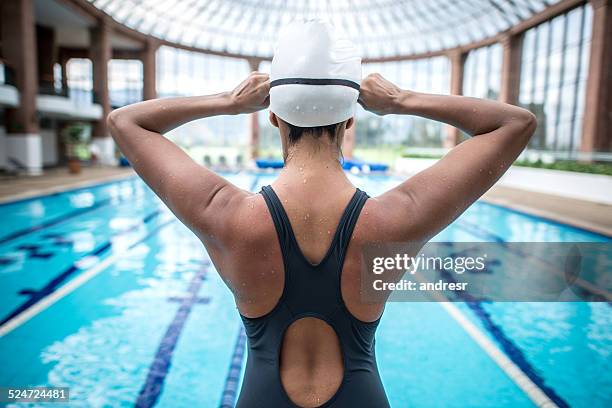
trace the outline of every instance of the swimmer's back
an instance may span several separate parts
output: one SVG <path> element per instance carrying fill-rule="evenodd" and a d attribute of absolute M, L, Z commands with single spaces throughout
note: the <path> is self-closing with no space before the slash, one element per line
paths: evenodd
<path fill-rule="evenodd" d="M 241 204 L 236 205 L 235 214 L 223 240 L 233 242 L 223 251 L 211 251 L 211 256 L 234 294 L 240 313 L 244 316 L 248 330 L 249 318 L 256 322 L 276 308 L 285 288 L 286 272 L 278 236 L 271 213 L 262 194 L 244 195 Z M 288 397 L 299 406 L 318 406 L 332 397 L 339 404 L 336 394 L 341 385 L 347 367 L 336 332 L 337 328 L 333 328 L 321 319 L 303 318 L 288 327 L 284 335 L 280 351 L 278 373 L 274 380 L 280 380 Z M 317 185 L 292 187 L 289 183 L 274 183 L 277 198 L 288 218 L 300 251 L 310 264 L 317 264 L 327 255 L 344 212 L 355 194 L 355 188 L 348 183 L 336 186 Z M 364 322 L 367 331 L 369 321 L 373 331 L 383 308 L 383 304 L 365 304 L 360 301 L 360 248 L 363 243 L 389 236 L 381 229 L 385 223 L 376 223 L 378 207 L 374 199 L 364 200 L 363 206 L 355 217 L 354 231 L 349 239 L 338 285 L 341 291 L 340 302 L 345 303 L 348 314 L 342 318 L 352 323 Z M 366 381 L 367 375 L 362 378 L 376 390 L 368 392 L 371 398 L 383 398 L 382 404 L 387 403 L 374 366 L 374 379 Z M 364 402 L 368 396 L 356 394 Z M 361 388 L 364 392 L 367 387 L 361 383 Z M 313 303 L 317 295 L 312 292 Z M 353 382 L 363 381 L 356 377 Z M 333 279 L 328 286 L 334 286 Z"/>

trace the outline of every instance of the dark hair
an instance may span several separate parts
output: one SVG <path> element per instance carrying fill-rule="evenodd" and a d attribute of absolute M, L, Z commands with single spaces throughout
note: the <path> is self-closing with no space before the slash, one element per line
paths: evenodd
<path fill-rule="evenodd" d="M 327 134 L 332 141 L 337 135 L 338 131 L 340 127 L 345 121 L 329 125 L 312 127 L 302 127 L 296 126 L 286 122 L 286 123 L 289 128 L 289 132 L 288 139 L 290 145 L 297 143 L 306 133 L 312 136 L 317 139 L 323 136 L 323 134 Z"/>

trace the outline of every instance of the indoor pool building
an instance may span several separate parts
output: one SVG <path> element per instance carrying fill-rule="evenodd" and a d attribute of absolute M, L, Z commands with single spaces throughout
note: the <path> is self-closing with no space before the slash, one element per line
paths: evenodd
<path fill-rule="evenodd" d="M 326 19 L 355 43 L 362 57 L 362 76 L 377 72 L 404 89 L 427 93 L 472 96 L 521 106 L 535 114 L 538 128 L 515 163 L 487 193 L 432 239 L 432 243 L 488 245 L 492 269 L 461 275 L 467 281 L 512 276 L 515 265 L 527 263 L 563 275 L 561 292 L 538 302 L 449 294 L 445 301 L 388 301 L 376 335 L 376 362 L 391 407 L 612 407 L 612 390 L 612 0 L 1 0 L 0 29 L 0 407 L 235 407 L 243 383 L 250 346 L 235 301 L 202 244 L 134 172 L 112 139 L 106 118 L 113 110 L 149 99 L 212 94 L 231 90 L 253 71 L 269 72 L 279 29 L 297 19 Z M 454 127 L 412 115 L 377 116 L 357 106 L 354 127 L 347 131 L 342 146 L 342 165 L 350 182 L 374 198 L 430 166 L 469 136 Z M 188 123 L 165 134 L 192 157 L 244 190 L 256 192 L 274 181 L 283 165 L 280 137 L 264 110 L 249 114 L 216 116 Z M 70 400 L 51 404 L 39 401 L 21 402 L 6 399 L 5 390 L 20 387 L 64 387 Z M 592 249 L 560 267 L 551 262 L 550 243 Z M 465 287 L 464 283 L 449 280 L 441 271 L 440 287 Z M 518 279 L 507 289 L 527 293 L 529 283 Z"/>

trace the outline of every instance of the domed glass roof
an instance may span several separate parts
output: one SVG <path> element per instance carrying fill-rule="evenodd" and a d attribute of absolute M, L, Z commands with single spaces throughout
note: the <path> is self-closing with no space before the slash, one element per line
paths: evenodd
<path fill-rule="evenodd" d="M 272 56 L 275 37 L 280 27 L 296 19 L 324 18 L 331 22 L 359 47 L 364 58 L 373 59 L 428 53 L 463 45 L 493 36 L 530 17 L 558 0 L 336 0 L 332 1 L 318 0 L 88 0 L 120 23 L 136 30 L 170 42 L 200 49 L 241 55 L 267 58 Z"/>

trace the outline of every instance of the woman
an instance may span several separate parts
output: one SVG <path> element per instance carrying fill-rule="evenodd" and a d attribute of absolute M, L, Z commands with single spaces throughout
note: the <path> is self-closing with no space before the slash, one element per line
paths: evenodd
<path fill-rule="evenodd" d="M 383 407 L 389 405 L 377 370 L 374 349 L 374 336 L 385 302 L 367 303 L 360 298 L 360 250 L 369 243 L 414 241 L 423 243 L 442 230 L 491 187 L 522 151 L 536 127 L 534 116 L 525 109 L 489 100 L 417 93 L 401 89 L 377 74 L 367 76 L 360 84 L 360 60 L 353 46 L 335 36 L 329 26 L 319 22 L 306 22 L 285 30 L 275 51 L 271 76 L 254 72 L 233 91 L 209 96 L 147 101 L 115 110 L 107 119 L 116 142 L 139 175 L 189 228 L 202 240 L 218 271 L 233 293 L 247 333 L 249 350 L 245 378 L 238 403 L 238 407 Z M 394 114 L 415 115 L 447 123 L 473 136 L 453 149 L 434 165 L 378 197 L 370 198 L 351 184 L 340 166 L 340 148 L 345 131 L 354 125 L 353 113 L 357 100 L 365 109 L 380 115 Z M 252 113 L 270 105 L 270 121 L 279 131 L 286 163 L 275 182 L 258 193 L 241 190 L 210 170 L 199 165 L 161 134 L 186 122 L 216 115 Z"/>

